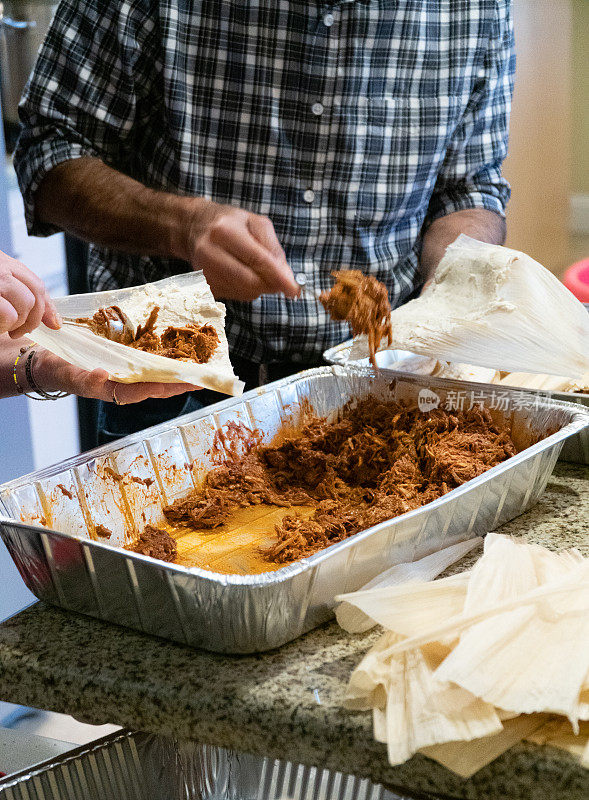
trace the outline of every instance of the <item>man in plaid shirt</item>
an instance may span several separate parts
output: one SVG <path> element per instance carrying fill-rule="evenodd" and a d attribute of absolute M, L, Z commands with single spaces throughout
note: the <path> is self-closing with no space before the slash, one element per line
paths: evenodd
<path fill-rule="evenodd" d="M 504 213 L 510 190 L 500 171 L 506 152 L 514 63 L 510 0 L 343 0 L 326 4 L 289 0 L 62 0 L 21 104 L 23 127 L 15 158 L 30 232 L 42 236 L 62 229 L 90 242 L 89 277 L 93 291 L 138 284 L 192 268 L 203 270 L 216 297 L 227 302 L 227 333 L 236 372 L 254 386 L 261 364 L 271 379 L 321 362 L 322 352 L 350 335 L 346 324 L 332 322 L 314 299 L 297 298 L 297 272 L 318 290 L 331 286 L 330 270 L 352 265 L 386 283 L 393 307 L 415 295 L 439 262 L 447 245 L 463 232 L 494 244 L 504 241 Z M 121 435 L 211 400 L 201 391 L 183 405 L 145 406 L 142 419 L 119 408 L 103 408 L 103 438 Z"/>

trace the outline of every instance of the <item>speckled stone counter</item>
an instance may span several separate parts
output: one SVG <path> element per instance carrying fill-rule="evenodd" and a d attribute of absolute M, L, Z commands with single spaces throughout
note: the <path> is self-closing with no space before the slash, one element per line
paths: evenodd
<path fill-rule="evenodd" d="M 0 699 L 65 712 L 92 723 L 112 722 L 138 729 L 211 743 L 233 749 L 326 767 L 366 777 L 416 797 L 428 793 L 445 797 L 483 800 L 588 800 L 589 776 L 568 754 L 551 748 L 521 743 L 466 781 L 420 754 L 400 767 L 389 767 L 384 746 L 374 741 L 370 714 L 345 712 L 339 705 L 349 674 L 380 632 L 352 637 L 331 623 L 272 653 L 257 656 L 227 657 L 190 649 L 54 608 L 40 603 L 0 626 Z M 505 526 L 501 530 L 555 548 L 576 546 L 589 556 L 589 469 L 559 463 L 538 506 Z"/>

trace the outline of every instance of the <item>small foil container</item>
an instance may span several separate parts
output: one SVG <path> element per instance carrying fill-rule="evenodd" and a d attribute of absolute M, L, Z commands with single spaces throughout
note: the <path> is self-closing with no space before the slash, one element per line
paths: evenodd
<path fill-rule="evenodd" d="M 349 369 L 333 366 L 304 372 L 147 430 L 0 486 L 0 533 L 29 590 L 48 603 L 189 645 L 223 653 L 261 652 L 287 643 L 332 617 L 337 594 L 354 591 L 392 565 L 414 560 L 457 542 L 487 533 L 534 505 L 542 493 L 565 441 L 589 427 L 589 410 L 581 406 L 495 387 L 360 368 Z M 481 405 L 509 423 L 518 454 L 429 504 L 362 531 L 311 556 L 277 570 L 256 575 L 229 575 L 162 562 L 120 548 L 138 536 L 146 521 L 156 524 L 163 518 L 162 507 L 196 487 L 211 464 L 210 450 L 217 431 L 237 421 L 262 432 L 264 441 L 270 441 L 284 423 L 298 430 L 312 414 L 334 418 L 346 403 L 365 397 L 403 402 L 426 411 L 439 405 L 448 409 Z M 131 470 L 146 483 L 116 481 L 110 474 Z M 113 532 L 108 542 L 96 540 L 94 532 L 101 524 Z M 45 516 L 51 505 L 51 528 Z"/>

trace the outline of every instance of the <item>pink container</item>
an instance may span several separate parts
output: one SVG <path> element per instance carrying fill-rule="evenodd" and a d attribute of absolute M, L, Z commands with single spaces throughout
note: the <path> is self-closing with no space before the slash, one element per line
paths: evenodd
<path fill-rule="evenodd" d="M 568 268 L 564 275 L 563 280 L 564 285 L 583 303 L 589 303 L 589 258 L 579 261 Z"/>

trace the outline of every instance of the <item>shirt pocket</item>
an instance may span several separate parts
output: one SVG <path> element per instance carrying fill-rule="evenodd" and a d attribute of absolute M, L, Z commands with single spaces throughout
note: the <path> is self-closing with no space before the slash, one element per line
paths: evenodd
<path fill-rule="evenodd" d="M 333 184 L 340 193 L 340 207 L 346 207 L 346 217 L 362 227 L 376 227 L 425 213 L 449 142 L 464 110 L 465 104 L 462 98 L 441 95 L 434 97 L 400 96 L 364 97 L 342 101 L 336 108 L 338 142 Z"/>

